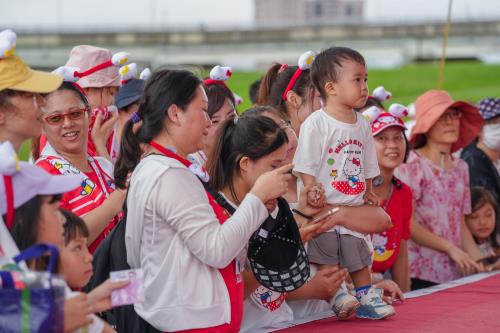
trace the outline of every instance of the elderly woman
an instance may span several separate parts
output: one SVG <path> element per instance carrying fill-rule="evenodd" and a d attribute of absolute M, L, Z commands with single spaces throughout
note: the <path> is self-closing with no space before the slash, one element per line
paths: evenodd
<path fill-rule="evenodd" d="M 110 162 L 103 158 L 90 156 L 87 151 L 87 147 L 89 120 L 89 107 L 86 97 L 75 84 L 64 82 L 59 89 L 46 96 L 46 105 L 42 117 L 42 126 L 47 138 L 47 143 L 43 149 L 40 158 L 35 162 L 38 166 L 53 174 L 76 174 L 81 176 L 81 186 L 63 196 L 61 206 L 79 216 L 83 217 L 89 229 L 89 248 L 92 253 L 118 221 L 125 195 L 124 191 L 115 191 L 113 183 L 113 168 Z"/>
<path fill-rule="evenodd" d="M 465 215 L 470 213 L 471 209 L 468 168 L 464 161 L 454 158 L 452 154 L 472 141 L 480 131 L 483 121 L 477 110 L 473 105 L 460 101 L 454 101 L 446 91 L 431 90 L 418 97 L 415 104 L 416 110 L 416 122 L 412 130 L 410 142 L 413 146 L 406 164 L 402 165 L 399 169 L 401 179 L 409 185 L 413 192 L 415 210 L 411 228 L 411 241 L 409 247 L 409 256 L 410 276 L 412 280 L 412 289 L 419 289 L 459 278 L 464 274 L 470 274 L 480 269 L 474 260 L 479 258 L 480 254 L 465 223 Z"/>

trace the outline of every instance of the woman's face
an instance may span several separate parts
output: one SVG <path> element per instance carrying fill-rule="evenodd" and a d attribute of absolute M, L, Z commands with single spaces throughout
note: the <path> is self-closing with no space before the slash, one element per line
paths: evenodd
<path fill-rule="evenodd" d="M 43 129 L 51 146 L 58 152 L 77 154 L 86 152 L 87 147 L 89 123 L 88 112 L 83 102 L 76 93 L 68 90 L 62 90 L 49 94 L 46 98 L 46 104 L 45 111 L 43 115 Z"/>
<path fill-rule="evenodd" d="M 41 132 L 41 122 L 42 112 L 45 102 L 44 98 L 39 94 L 23 92 L 15 92 L 14 95 L 9 98 L 9 104 L 13 106 L 1 111 L 2 115 L 2 121 L 6 130 L 12 133 L 12 135 L 18 137 L 22 141 L 40 136 Z"/>
<path fill-rule="evenodd" d="M 494 209 L 492 205 L 488 202 L 483 205 L 483 206 L 476 210 L 466 217 L 466 223 L 473 236 L 480 241 L 488 239 L 493 232 L 495 228 L 495 220 L 496 218 Z"/>
<path fill-rule="evenodd" d="M 284 163 L 287 164 L 292 163 L 295 152 L 297 148 L 298 140 L 297 136 L 290 123 L 284 120 L 271 112 L 264 112 L 263 115 L 273 120 L 284 130 L 287 135 L 288 139 L 287 149 L 285 161 Z"/>
<path fill-rule="evenodd" d="M 39 224 L 37 239 L 37 243 L 47 243 L 55 245 L 61 250 L 63 246 L 63 226 L 65 222 L 65 218 L 59 210 L 60 203 L 59 199 L 52 202 L 53 196 L 42 196 L 42 204 L 40 209 Z"/>
<path fill-rule="evenodd" d="M 204 149 L 204 144 L 209 132 L 209 129 L 211 125 L 211 121 L 207 113 L 208 105 L 208 99 L 204 89 L 200 84 L 194 98 L 191 102 L 185 109 L 178 113 L 179 121 L 181 127 L 183 152 L 186 154 L 191 154 Z"/>
<path fill-rule="evenodd" d="M 429 131 L 426 135 L 428 140 L 436 143 L 443 144 L 447 144 L 451 145 L 455 143 L 459 138 L 460 130 L 460 124 L 461 114 L 460 109 L 450 108 L 443 113 L 443 114 Z"/>
<path fill-rule="evenodd" d="M 312 88 L 306 93 L 306 95 L 302 97 L 297 95 L 297 99 L 300 104 L 297 110 L 288 112 L 288 113 L 292 119 L 293 128 L 297 135 L 298 135 L 300 129 L 300 125 L 305 121 L 307 117 L 315 111 L 321 108 L 321 100 L 319 92 L 316 89 Z M 289 113 L 296 112 L 296 118 L 292 115 Z"/>
<path fill-rule="evenodd" d="M 375 136 L 374 139 L 378 162 L 381 169 L 383 168 L 393 170 L 402 164 L 405 156 L 405 142 L 402 129 L 398 127 L 392 126 L 384 130 Z"/>
<path fill-rule="evenodd" d="M 234 119 L 237 115 L 234 106 L 230 100 L 226 99 L 224 103 L 220 109 L 212 115 L 211 120 L 211 125 L 208 130 L 208 133 L 204 140 L 205 144 L 205 152 L 208 153 L 214 147 L 215 143 L 216 134 L 220 127 L 225 121 L 229 119 Z"/>
<path fill-rule="evenodd" d="M 256 181 L 259 176 L 266 172 L 271 171 L 282 166 L 285 162 L 287 157 L 287 144 L 283 144 L 283 145 L 274 151 L 256 160 L 252 160 L 247 157 L 243 157 L 240 163 L 240 173 L 249 191 L 252 188 Z"/>

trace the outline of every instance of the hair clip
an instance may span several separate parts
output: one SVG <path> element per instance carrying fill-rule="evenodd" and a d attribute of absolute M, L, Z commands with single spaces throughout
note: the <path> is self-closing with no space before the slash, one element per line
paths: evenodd
<path fill-rule="evenodd" d="M 136 112 L 133 112 L 130 119 L 131 119 L 132 123 L 135 123 L 133 124 L 140 122 L 142 119 L 140 115 Z"/>
<path fill-rule="evenodd" d="M 301 73 L 305 70 L 310 69 L 315 58 L 316 54 L 315 52 L 311 51 L 307 51 L 300 56 L 298 60 L 298 67 L 291 78 L 285 90 L 282 95 L 282 100 L 285 101 L 286 99 L 287 93 L 291 90 L 292 90 Z"/>
<path fill-rule="evenodd" d="M 17 40 L 17 36 L 11 29 L 7 29 L 0 32 L 0 59 L 3 59 L 12 56 L 15 52 Z"/>
<path fill-rule="evenodd" d="M 225 85 L 225 81 L 226 81 L 232 76 L 232 72 L 231 67 L 223 67 L 218 65 L 214 67 L 213 67 L 211 71 L 210 72 L 209 79 L 204 80 L 204 84 L 206 85 L 210 85 L 215 84 Z"/>
<path fill-rule="evenodd" d="M 54 70 L 53 73 L 63 76 L 64 81 L 71 82 L 75 82 L 82 78 L 92 74 L 98 71 L 112 66 L 124 65 L 128 62 L 130 55 L 126 52 L 118 52 L 112 56 L 112 58 L 87 70 L 83 72 L 80 71 L 80 68 L 76 67 L 68 66 L 62 66 Z"/>
<path fill-rule="evenodd" d="M 288 68 L 290 66 L 287 64 L 282 64 L 278 71 L 278 74 L 280 74 Z"/>
<path fill-rule="evenodd" d="M 150 69 L 149 68 L 145 68 L 140 74 L 139 78 L 142 80 L 146 81 L 151 75 L 152 74 Z"/>
<path fill-rule="evenodd" d="M 136 77 L 137 73 L 137 64 L 135 63 L 131 63 L 120 67 L 119 72 L 122 86 L 123 85 L 125 84 Z"/>
<path fill-rule="evenodd" d="M 372 98 L 377 100 L 381 102 L 384 102 L 390 99 L 392 95 L 391 92 L 387 91 L 383 86 L 379 86 L 373 90 L 373 94 L 368 98 Z"/>

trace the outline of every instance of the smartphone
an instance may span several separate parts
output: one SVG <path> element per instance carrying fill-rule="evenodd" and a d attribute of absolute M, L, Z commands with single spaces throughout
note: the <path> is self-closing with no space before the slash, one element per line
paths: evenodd
<path fill-rule="evenodd" d="M 340 209 L 339 207 L 335 207 L 335 208 L 330 209 L 314 218 L 310 223 L 313 224 L 317 223 L 322 220 L 338 212 Z"/>

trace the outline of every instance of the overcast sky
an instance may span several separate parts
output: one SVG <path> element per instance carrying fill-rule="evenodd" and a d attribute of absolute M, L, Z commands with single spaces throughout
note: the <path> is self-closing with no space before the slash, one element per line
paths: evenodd
<path fill-rule="evenodd" d="M 87 0 L 83 1 L 71 0 L 0 0 L 0 26 L 5 27 L 10 26 L 16 28 L 24 27 L 29 28 L 42 27 L 53 28 L 71 25 L 80 27 L 93 26 L 107 27 L 119 25 L 124 26 L 146 26 L 152 23 L 157 25 L 161 24 L 180 28 L 202 24 L 215 26 L 224 25 L 252 24 L 254 15 L 253 0 L 96 0 Z M 366 0 L 365 15 L 366 19 L 395 20 L 401 20 L 445 18 L 448 0 Z M 500 17 L 500 0 L 454 0 L 453 5 L 453 17 L 457 19 L 461 18 Z"/>

